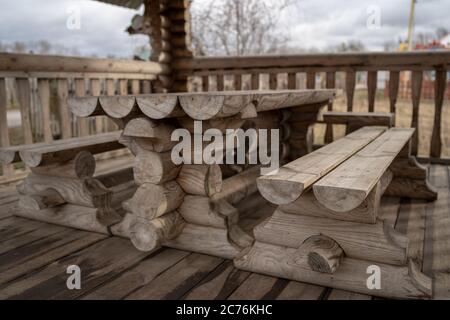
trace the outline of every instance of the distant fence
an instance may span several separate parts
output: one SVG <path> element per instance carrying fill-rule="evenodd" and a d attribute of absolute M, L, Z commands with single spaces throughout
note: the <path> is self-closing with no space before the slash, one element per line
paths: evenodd
<path fill-rule="evenodd" d="M 435 84 L 434 80 L 423 80 L 422 82 L 421 95 L 421 99 L 428 100 L 433 100 L 435 97 Z M 399 85 L 399 89 L 398 96 L 399 99 L 411 99 L 412 95 L 412 83 L 409 79 L 405 81 L 401 81 Z M 443 98 L 445 100 L 450 100 L 450 82 L 447 82 Z M 385 97 L 389 97 L 389 81 L 386 81 L 386 84 L 384 92 Z"/>
<path fill-rule="evenodd" d="M 50 142 L 55 139 L 75 137 L 103 132 L 115 129 L 115 124 L 107 119 L 99 117 L 95 119 L 78 119 L 71 114 L 67 106 L 66 98 L 70 96 L 131 94 L 148 93 L 152 91 L 152 84 L 158 75 L 167 73 L 166 67 L 158 63 L 127 60 L 99 59 L 53 56 L 0 53 L 0 147 L 6 147 L 12 144 L 30 144 L 40 142 Z M 13 107 L 20 110 L 21 119 L 20 138 L 13 140 L 10 134 L 7 113 Z M 3 176 L 0 181 L 14 175 L 14 169 L 10 166 L 2 166 Z"/>
<path fill-rule="evenodd" d="M 295 89 L 300 87 L 298 73 L 306 76 L 306 88 L 316 88 L 316 74 L 324 72 L 326 79 L 326 88 L 336 88 L 336 72 L 345 73 L 345 92 L 347 107 L 347 111 L 353 111 L 357 73 L 365 72 L 367 81 L 367 108 L 369 112 L 374 112 L 377 93 L 378 72 L 389 72 L 389 84 L 387 88 L 390 112 L 396 112 L 397 101 L 400 90 L 400 72 L 410 72 L 411 85 L 410 96 L 412 107 L 412 117 L 411 126 L 417 129 L 413 137 L 412 150 L 413 154 L 417 154 L 419 130 L 419 108 L 424 77 L 424 73 L 432 73 L 433 85 L 436 89 L 433 93 L 435 108 L 432 132 L 429 138 L 430 151 L 426 159 L 440 161 L 442 157 L 442 146 L 449 138 L 443 136 L 441 125 L 443 121 L 443 106 L 445 91 L 448 95 L 447 74 L 450 69 L 450 51 L 436 52 L 378 53 L 309 54 L 295 55 L 251 56 L 227 57 L 210 57 L 189 59 L 177 61 L 175 67 L 178 72 L 184 72 L 201 83 L 200 87 L 201 91 L 216 90 L 224 90 L 226 78 L 232 77 L 232 90 L 260 89 L 262 85 L 270 89 Z M 328 125 L 325 137 L 326 143 L 333 139 L 331 129 Z M 327 109 L 332 110 L 334 105 L 330 104 Z M 247 81 L 243 83 L 244 76 Z"/>

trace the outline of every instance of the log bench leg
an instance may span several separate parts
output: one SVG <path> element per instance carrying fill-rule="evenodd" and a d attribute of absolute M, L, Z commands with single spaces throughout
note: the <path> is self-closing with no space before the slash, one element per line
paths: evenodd
<path fill-rule="evenodd" d="M 308 256 L 298 257 L 298 249 L 264 243 L 258 241 L 250 248 L 246 249 L 234 259 L 234 263 L 237 268 L 248 271 L 266 274 L 273 276 L 330 287 L 389 298 L 430 299 L 432 292 L 432 284 L 431 279 L 422 274 L 419 267 L 410 259 L 405 266 L 398 266 L 344 257 L 334 273 L 319 272 L 312 270 L 308 260 Z M 372 289 L 367 285 L 371 270 L 369 267 L 374 265 L 379 266 L 381 283 L 379 289 Z"/>
<path fill-rule="evenodd" d="M 437 199 L 437 192 L 433 186 L 428 181 L 428 171 L 426 167 L 418 163 L 414 156 L 410 156 L 406 157 L 400 157 L 394 160 L 390 168 L 393 173 L 394 177 L 385 192 L 385 195 L 392 196 L 412 198 L 416 199 L 435 200 Z"/>

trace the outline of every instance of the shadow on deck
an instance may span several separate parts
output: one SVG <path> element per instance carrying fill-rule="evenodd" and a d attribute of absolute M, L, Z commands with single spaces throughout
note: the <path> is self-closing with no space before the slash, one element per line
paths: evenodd
<path fill-rule="evenodd" d="M 146 253 L 136 250 L 129 240 L 76 230 L 12 216 L 18 198 L 12 188 L 0 190 L 0 299 L 314 299 L 373 299 L 370 296 L 277 278 L 239 270 L 233 267 L 232 261 L 206 255 L 165 248 L 152 253 Z M 450 299 L 450 167 L 433 165 L 430 171 L 430 181 L 439 191 L 439 198 L 435 203 L 395 198 L 383 198 L 383 207 L 399 212 L 395 228 L 401 232 L 419 235 L 411 240 L 411 248 L 423 251 L 422 271 L 434 279 L 434 299 Z M 68 290 L 66 284 L 67 277 L 66 268 L 74 263 L 82 269 L 81 290 Z M 242 226 L 247 229 L 274 209 L 265 205 L 256 211 L 249 210 L 241 219 Z M 424 229 L 425 238 L 424 245 L 416 245 L 422 242 Z"/>

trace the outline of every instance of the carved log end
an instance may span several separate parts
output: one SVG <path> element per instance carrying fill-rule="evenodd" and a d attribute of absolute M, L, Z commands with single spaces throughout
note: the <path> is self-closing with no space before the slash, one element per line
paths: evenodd
<path fill-rule="evenodd" d="M 320 235 L 315 236 L 311 236 L 310 238 L 306 239 L 299 249 L 303 252 L 307 252 L 307 258 L 308 264 L 313 271 L 330 274 L 335 272 L 339 266 L 340 262 L 344 255 L 342 248 L 332 239 L 328 237 Z"/>

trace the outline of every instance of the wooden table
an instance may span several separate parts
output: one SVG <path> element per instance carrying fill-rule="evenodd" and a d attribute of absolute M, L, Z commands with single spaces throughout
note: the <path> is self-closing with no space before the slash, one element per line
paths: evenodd
<path fill-rule="evenodd" d="M 162 245 L 227 258 L 233 258 L 253 242 L 253 238 L 238 227 L 239 213 L 235 206 L 257 191 L 256 180 L 260 173 L 260 166 L 204 164 L 192 164 L 175 165 L 171 159 L 171 151 L 175 144 L 170 137 L 175 128 L 184 128 L 193 133 L 194 121 L 201 120 L 203 130 L 217 127 L 223 134 L 226 129 L 248 128 L 263 129 L 281 129 L 280 159 L 285 162 L 290 158 L 296 158 L 308 152 L 309 127 L 317 120 L 319 110 L 333 99 L 335 90 L 282 90 L 278 91 L 248 91 L 157 94 L 117 96 L 86 97 L 69 99 L 69 105 L 73 113 L 80 117 L 105 115 L 114 120 L 123 131 L 119 141 L 128 147 L 135 156 L 134 178 L 139 187 L 133 197 L 122 204 L 127 213 L 122 223 L 111 227 L 112 233 L 128 236 L 139 250 L 150 251 Z"/>

